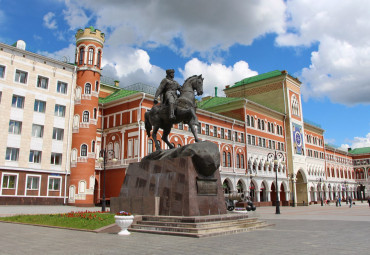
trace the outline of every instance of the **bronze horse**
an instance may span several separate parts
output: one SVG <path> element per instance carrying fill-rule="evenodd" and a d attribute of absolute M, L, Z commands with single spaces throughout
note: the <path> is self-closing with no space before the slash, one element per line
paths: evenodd
<path fill-rule="evenodd" d="M 175 103 L 175 119 L 170 119 L 168 116 L 169 107 L 163 103 L 155 105 L 150 110 L 145 113 L 145 126 L 148 137 L 150 137 L 150 133 L 153 128 L 152 136 L 155 144 L 156 150 L 161 150 L 160 142 L 157 139 L 157 132 L 160 127 L 163 131 L 162 140 L 167 144 L 170 149 L 175 148 L 168 140 L 168 135 L 169 135 L 173 125 L 182 122 L 185 124 L 188 124 L 194 137 L 196 142 L 200 141 L 199 140 L 196 132 L 195 125 L 199 125 L 196 114 L 196 109 L 195 96 L 194 91 L 196 91 L 197 95 L 203 95 L 203 80 L 202 75 L 195 75 L 186 79 L 182 87 L 180 95 L 177 99 Z"/>

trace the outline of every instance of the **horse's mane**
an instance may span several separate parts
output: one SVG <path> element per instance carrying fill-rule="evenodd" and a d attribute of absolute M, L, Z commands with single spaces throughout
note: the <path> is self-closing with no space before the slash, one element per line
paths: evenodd
<path fill-rule="evenodd" d="M 199 75 L 195 75 L 188 77 L 184 82 L 184 84 L 190 79 L 195 77 Z"/>

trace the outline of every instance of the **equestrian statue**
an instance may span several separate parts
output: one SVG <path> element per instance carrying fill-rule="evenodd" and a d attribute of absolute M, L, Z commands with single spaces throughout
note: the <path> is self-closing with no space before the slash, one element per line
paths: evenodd
<path fill-rule="evenodd" d="M 189 126 L 196 142 L 199 142 L 195 126 L 199 124 L 196 114 L 195 90 L 198 96 L 203 94 L 203 80 L 202 75 L 194 75 L 186 79 L 182 87 L 174 80 L 174 69 L 165 70 L 167 75 L 161 82 L 156 92 L 154 100 L 154 105 L 150 110 L 145 113 L 145 129 L 149 138 L 153 127 L 152 136 L 155 144 L 156 150 L 161 150 L 160 142 L 157 139 L 157 132 L 160 127 L 163 131 L 162 140 L 167 144 L 170 149 L 175 148 L 168 140 L 168 136 L 172 128 L 173 124 L 177 124 L 181 122 Z M 161 104 L 158 104 L 157 98 L 161 96 Z M 179 90 L 180 96 L 176 95 Z"/>

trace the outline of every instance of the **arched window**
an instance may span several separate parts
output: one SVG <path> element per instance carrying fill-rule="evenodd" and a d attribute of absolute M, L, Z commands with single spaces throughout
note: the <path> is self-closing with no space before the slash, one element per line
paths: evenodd
<path fill-rule="evenodd" d="M 254 117 L 252 115 L 251 118 L 251 126 L 254 127 L 255 127 L 254 121 Z"/>
<path fill-rule="evenodd" d="M 97 119 L 97 110 L 95 107 L 93 110 L 93 119 Z"/>
<path fill-rule="evenodd" d="M 83 122 L 87 123 L 88 121 L 89 123 L 89 112 L 88 111 L 84 111 L 83 114 Z"/>
<path fill-rule="evenodd" d="M 235 155 L 237 156 L 236 159 L 236 168 L 240 168 L 240 158 L 239 154 Z"/>
<path fill-rule="evenodd" d="M 256 128 L 261 129 L 261 120 L 259 119 L 257 120 L 258 126 L 258 127 Z"/>
<path fill-rule="evenodd" d="M 247 115 L 247 126 L 250 126 L 250 117 L 251 116 Z"/>
<path fill-rule="evenodd" d="M 91 85 L 92 84 L 89 83 L 85 84 L 85 88 L 84 93 L 87 94 L 91 94 Z"/>
<path fill-rule="evenodd" d="M 93 139 L 91 146 L 91 152 L 95 152 L 95 142 Z"/>
<path fill-rule="evenodd" d="M 97 67 L 100 68 L 101 60 L 101 52 L 99 49 L 97 57 Z"/>
<path fill-rule="evenodd" d="M 223 167 L 226 167 L 226 152 L 223 152 Z"/>
<path fill-rule="evenodd" d="M 227 154 L 227 163 L 228 167 L 231 167 L 231 154 L 229 151 Z"/>
<path fill-rule="evenodd" d="M 82 157 L 86 157 L 87 155 L 87 145 L 86 144 L 82 144 L 81 147 L 80 156 Z"/>
<path fill-rule="evenodd" d="M 241 154 L 240 157 L 240 168 L 244 169 L 244 155 Z"/>
<path fill-rule="evenodd" d="M 94 49 L 93 48 L 89 48 L 88 55 L 88 65 L 93 65 L 93 64 Z"/>
<path fill-rule="evenodd" d="M 79 65 L 82 65 L 83 64 L 84 56 L 84 47 L 81 47 L 79 53 Z"/>
<path fill-rule="evenodd" d="M 95 91 L 98 92 L 99 90 L 99 81 L 96 81 L 95 87 Z"/>
<path fill-rule="evenodd" d="M 262 130 L 265 130 L 265 123 L 262 119 L 261 121 L 261 126 Z"/>
<path fill-rule="evenodd" d="M 153 152 L 153 140 L 152 139 L 148 139 L 148 150 L 147 148 L 148 154 L 149 154 Z"/>

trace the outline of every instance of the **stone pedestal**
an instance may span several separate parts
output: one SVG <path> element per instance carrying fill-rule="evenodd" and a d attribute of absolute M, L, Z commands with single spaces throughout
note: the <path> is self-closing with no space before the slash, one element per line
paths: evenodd
<path fill-rule="evenodd" d="M 217 215 L 226 213 L 225 201 L 221 184 L 220 175 L 218 169 L 208 176 L 200 175 L 199 166 L 194 165 L 194 158 L 188 156 L 157 160 L 150 160 L 146 159 L 139 163 L 130 164 L 126 174 L 125 180 L 121 188 L 119 197 L 111 198 L 111 211 L 115 213 L 122 210 L 141 215 L 191 216 Z"/>

